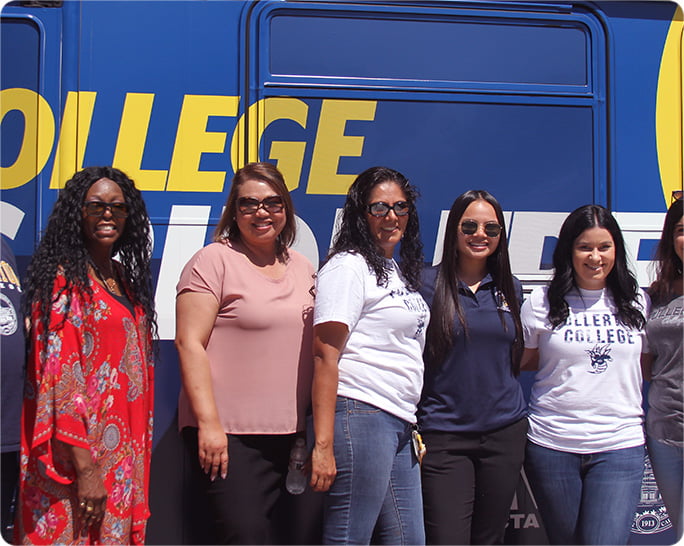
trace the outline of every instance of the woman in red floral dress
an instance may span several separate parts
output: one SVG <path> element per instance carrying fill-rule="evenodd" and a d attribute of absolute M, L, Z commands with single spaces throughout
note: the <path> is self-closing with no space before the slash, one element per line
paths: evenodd
<path fill-rule="evenodd" d="M 22 419 L 21 474 L 15 542 L 38 544 L 143 544 L 148 516 L 148 489 L 152 439 L 153 383 L 152 335 L 156 328 L 149 264 L 151 253 L 149 219 L 140 193 L 125 173 L 109 167 L 89 167 L 74 175 L 59 195 L 43 237 L 29 267 L 25 284 L 26 312 L 31 317 L 28 335 L 31 341 Z"/>

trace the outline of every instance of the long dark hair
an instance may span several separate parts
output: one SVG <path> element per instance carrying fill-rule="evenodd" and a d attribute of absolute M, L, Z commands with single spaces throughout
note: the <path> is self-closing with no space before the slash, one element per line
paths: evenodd
<path fill-rule="evenodd" d="M 345 252 L 359 253 L 363 257 L 376 275 L 378 286 L 388 283 L 388 266 L 371 235 L 367 215 L 370 194 L 374 187 L 384 182 L 393 182 L 402 190 L 409 205 L 408 223 L 400 247 L 400 269 L 409 288 L 415 291 L 420 287 L 420 278 L 423 265 L 423 246 L 420 238 L 418 217 L 415 204 L 418 196 L 418 191 L 403 174 L 390 168 L 377 166 L 367 169 L 359 174 L 349 189 L 343 211 L 341 226 L 338 231 L 328 258 L 338 253 Z"/>
<path fill-rule="evenodd" d="M 491 194 L 484 190 L 471 190 L 462 194 L 454 201 L 448 216 L 443 247 L 443 255 L 436 281 L 430 321 L 426 334 L 425 360 L 427 365 L 434 366 L 441 364 L 454 344 L 453 318 L 457 316 L 463 328 L 463 335 L 467 336 L 467 326 L 460 302 L 458 269 L 459 257 L 457 240 L 459 223 L 467 207 L 475 201 L 482 200 L 491 205 L 502 228 L 497 248 L 486 260 L 487 269 L 493 280 L 497 290 L 501 292 L 509 306 L 515 327 L 515 339 L 511 349 L 511 368 L 515 376 L 519 374 L 523 342 L 520 308 L 510 264 L 503 211 L 498 201 Z M 503 311 L 499 310 L 499 315 L 504 328 L 506 324 Z"/>
<path fill-rule="evenodd" d="M 624 240 L 618 223 L 609 211 L 602 206 L 590 204 L 577 208 L 568 216 L 562 225 L 553 255 L 554 274 L 548 289 L 549 309 L 548 318 L 553 328 L 557 328 L 566 321 L 569 314 L 569 308 L 564 296 L 577 287 L 573 265 L 574 242 L 585 230 L 597 227 L 605 229 L 612 235 L 615 251 L 615 260 L 614 265 L 606 280 L 606 285 L 609 289 L 617 310 L 618 319 L 626 326 L 637 329 L 643 328 L 645 321 L 644 315 L 638 307 L 637 301 L 639 288 L 636 278 L 629 268 Z"/>
<path fill-rule="evenodd" d="M 155 337 L 157 329 L 150 269 L 152 246 L 149 217 L 140 192 L 135 186 L 134 182 L 120 170 L 107 166 L 85 168 L 72 177 L 61 191 L 50 215 L 46 229 L 27 269 L 23 304 L 25 316 L 30 317 L 33 305 L 39 305 L 44 337 L 48 331 L 51 305 L 64 293 L 67 297 L 65 318 L 71 306 L 71 292 L 75 288 L 92 296 L 88 273 L 89 254 L 86 248 L 82 230 L 83 218 L 82 207 L 89 188 L 100 179 L 107 178 L 115 182 L 121 189 L 129 210 L 123 233 L 113 245 L 113 254 L 118 254 L 118 260 L 121 266 L 118 270 L 124 281 L 127 294 L 135 305 L 140 303 Z M 54 283 L 58 272 L 62 273 L 67 283 L 53 298 Z"/>
<path fill-rule="evenodd" d="M 285 206 L 286 224 L 276 240 L 276 256 L 282 263 L 288 260 L 288 247 L 294 242 L 296 234 L 296 224 L 292 200 L 284 179 L 279 170 L 272 164 L 265 162 L 257 162 L 247 164 L 236 172 L 232 180 L 232 185 L 226 203 L 224 211 L 215 230 L 213 239 L 216 243 L 226 239 L 233 241 L 239 241 L 241 236 L 236 219 L 238 191 L 241 185 L 250 180 L 255 180 L 267 183 L 282 199 Z"/>
<path fill-rule="evenodd" d="M 656 278 L 648 289 L 654 305 L 659 305 L 667 302 L 674 291 L 676 281 L 682 284 L 682 277 L 683 269 L 682 260 L 675 251 L 674 242 L 675 226 L 682 220 L 683 212 L 683 200 L 678 198 L 670 207 L 666 215 L 660 240 L 655 253 L 654 263 Z"/>

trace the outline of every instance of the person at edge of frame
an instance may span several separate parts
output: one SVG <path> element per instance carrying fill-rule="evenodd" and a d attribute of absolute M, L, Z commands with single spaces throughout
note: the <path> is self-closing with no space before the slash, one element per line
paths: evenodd
<path fill-rule="evenodd" d="M 19 473 L 20 429 L 22 398 L 26 357 L 25 334 L 21 302 L 22 290 L 15 255 L 9 243 L 3 234 L 0 258 L 0 296 L 3 302 L 0 326 L 0 349 L 1 380 L 0 385 L 2 390 L 0 416 L 2 421 L 0 433 L 2 458 L 0 468 L 2 475 L 0 482 L 1 490 L 2 536 L 8 544 L 12 542 L 13 529 Z"/>
<path fill-rule="evenodd" d="M 648 393 L 648 408 L 646 418 L 646 436 L 647 448 L 656 481 L 678 542 L 682 537 L 683 527 L 684 438 L 684 364 L 683 347 L 684 325 L 684 288 L 682 274 L 682 263 L 684 252 L 684 230 L 683 203 L 681 195 L 671 205 L 666 215 L 660 241 L 657 247 L 655 259 L 656 278 L 648 290 L 653 304 L 646 324 L 649 352 L 642 364 L 644 379 L 650 382 Z"/>

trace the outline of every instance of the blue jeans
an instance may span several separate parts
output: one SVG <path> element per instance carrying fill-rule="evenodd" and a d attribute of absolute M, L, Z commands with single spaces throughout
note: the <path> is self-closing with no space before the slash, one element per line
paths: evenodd
<path fill-rule="evenodd" d="M 525 469 L 549 539 L 551 544 L 605 544 L 622 545 L 627 544 L 636 507 L 639 501 L 644 464 L 644 446 L 587 454 L 577 454 L 559 451 L 543 447 L 528 441 L 526 450 Z"/>
<path fill-rule="evenodd" d="M 411 445 L 411 425 L 399 418 L 368 404 L 356 400 L 338 396 L 335 417 L 334 448 L 337 470 L 336 478 L 325 499 L 323 544 L 369 544 L 372 537 L 380 544 L 425 544 L 419 466 Z"/>
<path fill-rule="evenodd" d="M 654 474 L 659 490 L 678 540 L 682 537 L 683 526 L 682 521 L 683 499 L 684 463 L 683 448 L 665 444 L 647 436 L 648 451 Z"/>

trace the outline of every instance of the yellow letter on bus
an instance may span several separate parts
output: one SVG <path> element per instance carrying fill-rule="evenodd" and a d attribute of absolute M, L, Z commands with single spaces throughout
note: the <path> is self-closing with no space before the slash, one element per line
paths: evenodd
<path fill-rule="evenodd" d="M 248 111 L 249 127 L 246 127 L 246 116 L 242 115 L 239 119 L 233 137 L 231 151 L 232 163 L 234 171 L 243 166 L 245 161 L 257 161 L 261 159 L 258 152 L 264 131 L 273 122 L 279 120 L 292 120 L 305 129 L 309 106 L 301 99 L 289 97 L 269 97 L 258 101 L 251 105 Z M 275 159 L 290 191 L 297 188 L 300 180 L 306 142 L 292 141 L 272 141 L 270 150 L 267 155 L 267 159 Z M 244 152 L 248 149 L 248 155 Z"/>
<path fill-rule="evenodd" d="M 54 140 L 55 132 L 55 123 L 52 111 L 47 101 L 40 95 L 33 90 L 21 88 L 11 88 L 0 91 L 0 122 L 10 111 L 17 110 L 24 116 L 24 134 L 20 150 L 14 163 L 7 167 L 0 168 L 0 188 L 6 190 L 18 187 L 30 181 L 43 169 L 49 157 Z"/>
<path fill-rule="evenodd" d="M 220 96 L 186 95 L 182 107 L 167 185 L 167 191 L 222 192 L 226 171 L 199 171 L 199 164 L 203 153 L 224 153 L 227 133 L 217 132 L 210 132 L 206 130 L 208 118 L 212 116 L 236 117 L 238 107 L 238 96 Z"/>
<path fill-rule="evenodd" d="M 364 136 L 348 136 L 344 134 L 347 120 L 358 120 L 373 121 L 375 113 L 377 101 L 335 100 L 329 99 L 322 103 L 319 123 L 311 165 L 310 175 L 307 190 L 308 194 L 323 194 L 342 195 L 346 193 L 356 175 L 338 174 L 339 158 L 343 156 L 349 156 L 358 157 L 362 155 Z"/>
<path fill-rule="evenodd" d="M 164 191 L 168 170 L 141 170 L 142 161 L 149 125 L 154 98 L 154 94 L 142 93 L 127 93 L 122 115 L 119 133 L 114 154 L 114 166 L 122 170 L 135 181 L 137 188 L 141 190 Z"/>
<path fill-rule="evenodd" d="M 50 183 L 50 189 L 58 189 L 63 188 L 67 180 L 82 168 L 85 150 L 89 135 L 96 97 L 96 92 L 77 92 L 68 92 L 63 114 L 58 145 L 55 153 L 52 173 Z"/>

